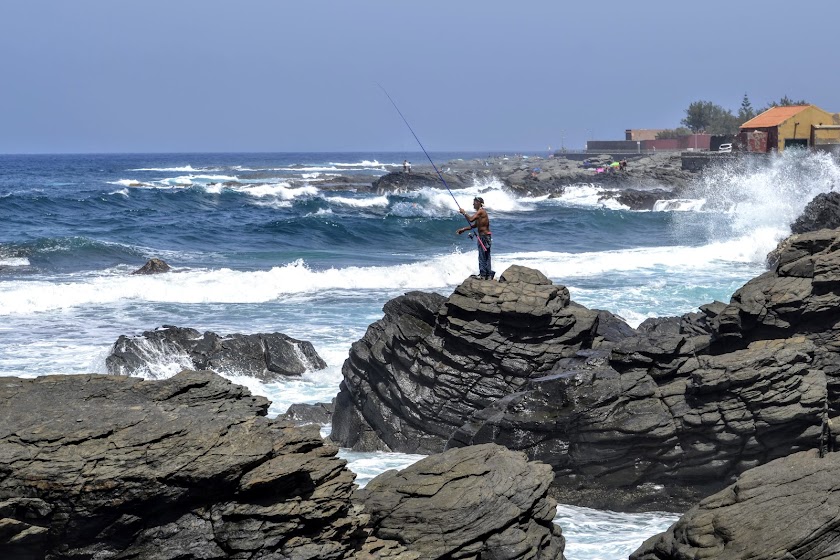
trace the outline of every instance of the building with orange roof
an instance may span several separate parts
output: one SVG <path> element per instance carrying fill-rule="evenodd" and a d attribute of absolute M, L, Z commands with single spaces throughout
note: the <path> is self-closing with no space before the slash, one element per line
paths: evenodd
<path fill-rule="evenodd" d="M 773 107 L 741 125 L 737 141 L 746 152 L 764 152 L 781 151 L 791 147 L 825 149 L 833 151 L 840 146 L 840 113 L 829 113 L 814 105 L 798 105 Z"/>

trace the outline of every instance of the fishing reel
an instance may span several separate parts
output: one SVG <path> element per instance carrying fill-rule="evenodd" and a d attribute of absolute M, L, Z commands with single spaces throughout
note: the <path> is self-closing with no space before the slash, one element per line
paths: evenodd
<path fill-rule="evenodd" d="M 468 234 L 468 238 L 472 240 L 473 239 L 474 239 L 476 234 L 475 234 L 471 232 Z"/>

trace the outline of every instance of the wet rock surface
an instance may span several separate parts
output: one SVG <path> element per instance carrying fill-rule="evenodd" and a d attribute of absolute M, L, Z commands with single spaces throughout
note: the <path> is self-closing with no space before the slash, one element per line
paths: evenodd
<path fill-rule="evenodd" d="M 139 275 L 148 275 L 168 272 L 172 269 L 166 262 L 158 258 L 151 258 L 141 268 L 133 272 L 132 274 Z"/>
<path fill-rule="evenodd" d="M 176 361 L 187 367 L 252 376 L 263 381 L 272 381 L 288 376 L 299 376 L 308 370 L 319 370 L 326 367 L 326 363 L 317 353 L 311 343 L 291 338 L 281 333 L 272 333 L 219 335 L 209 331 L 202 333 L 194 329 L 165 325 L 158 329 L 144 332 L 139 336 L 119 336 L 105 362 L 108 372 L 114 375 L 136 375 L 149 372 L 151 366 L 161 361 Z"/>

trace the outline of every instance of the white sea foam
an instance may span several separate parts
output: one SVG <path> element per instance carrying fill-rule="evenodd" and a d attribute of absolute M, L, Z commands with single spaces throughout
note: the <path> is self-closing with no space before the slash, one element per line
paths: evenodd
<path fill-rule="evenodd" d="M 204 169 L 196 169 L 189 165 L 184 166 L 175 167 L 153 168 L 144 168 L 130 169 L 130 171 L 144 171 L 167 172 L 193 172 L 202 170 Z"/>
<path fill-rule="evenodd" d="M 554 523 L 560 525 L 566 540 L 565 555 L 569 560 L 612 560 L 625 559 L 649 537 L 664 531 L 679 518 L 676 514 L 661 512 L 635 513 L 622 513 L 558 504 Z"/>
<path fill-rule="evenodd" d="M 720 232 L 731 230 L 736 235 L 745 235 L 759 228 L 769 228 L 777 231 L 777 240 L 789 234 L 791 223 L 800 215 L 807 204 L 818 194 L 840 188 L 840 166 L 828 153 L 803 153 L 793 150 L 789 150 L 771 160 L 771 165 L 752 169 L 743 162 L 709 170 L 687 193 L 692 198 L 706 200 L 702 210 L 710 214 L 705 224 L 710 237 L 720 236 Z"/>
<path fill-rule="evenodd" d="M 700 198 L 702 199 L 677 199 L 659 200 L 654 203 L 653 210 L 655 212 L 697 212 L 702 210 L 707 200 Z"/>
<path fill-rule="evenodd" d="M 630 208 L 611 198 L 603 198 L 606 193 L 615 191 L 613 190 L 589 184 L 582 184 L 566 186 L 561 195 L 550 200 L 556 203 L 570 206 L 587 207 L 601 207 L 616 210 L 626 210 Z"/>
<path fill-rule="evenodd" d="M 354 267 L 313 270 L 302 260 L 264 271 L 204 270 L 200 269 L 186 270 L 166 275 L 144 276 L 125 275 L 120 269 L 109 275 L 72 276 L 50 282 L 10 282 L 0 294 L 0 315 L 41 312 L 87 305 L 108 305 L 123 301 L 187 303 L 260 303 L 287 297 L 314 297 L 325 292 L 340 294 L 374 290 L 390 292 L 413 289 L 445 291 L 476 271 L 475 250 L 457 251 L 418 262 L 385 267 Z M 501 253 L 494 256 L 494 269 L 500 272 L 514 263 L 535 268 L 567 285 L 574 285 L 583 279 L 613 274 L 633 274 L 639 277 L 680 274 L 714 276 L 731 267 L 743 271 L 744 264 L 756 265 L 773 245 L 773 230 L 757 230 L 752 236 L 695 247 L 663 247 L 580 253 L 570 253 L 546 251 L 523 253 Z"/>
<path fill-rule="evenodd" d="M 364 160 L 360 162 L 351 163 L 329 162 L 327 163 L 337 167 L 350 168 L 368 168 L 372 167 L 376 168 L 380 168 L 384 165 L 376 160 Z M 392 165 L 397 165 L 395 164 L 389 164 Z"/>
<path fill-rule="evenodd" d="M 0 266 L 5 267 L 23 267 L 30 266 L 30 262 L 27 258 L 23 257 L 4 257 L 0 256 Z"/>
<path fill-rule="evenodd" d="M 117 181 L 108 182 L 108 184 L 113 184 L 122 186 L 127 187 L 137 187 L 142 186 L 145 184 L 139 180 L 133 179 L 122 179 Z"/>
<path fill-rule="evenodd" d="M 316 187 L 310 186 L 293 187 L 287 182 L 281 182 L 272 184 L 246 185 L 234 187 L 234 190 L 259 198 L 268 197 L 276 197 L 282 200 L 293 200 L 301 197 L 318 195 L 319 191 Z"/>
<path fill-rule="evenodd" d="M 348 468 L 357 475 L 355 482 L 363 489 L 371 479 L 388 470 L 401 470 L 426 457 L 425 455 L 399 453 L 373 452 L 366 453 L 356 452 L 341 448 L 338 455 L 348 462 Z"/>
<path fill-rule="evenodd" d="M 384 195 L 371 198 L 353 198 L 337 196 L 333 196 L 326 199 L 331 203 L 335 203 L 347 206 L 362 208 L 379 207 L 387 207 L 389 203 L 389 197 Z"/>

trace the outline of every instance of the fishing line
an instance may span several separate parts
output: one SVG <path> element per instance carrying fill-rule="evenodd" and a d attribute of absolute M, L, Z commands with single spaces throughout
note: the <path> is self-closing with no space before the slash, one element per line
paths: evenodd
<path fill-rule="evenodd" d="M 396 110 L 414 137 L 418 144 L 449 193 L 460 210 L 461 209 L 460 205 L 440 172 L 436 166 L 411 126 L 394 101 L 382 85 L 377 83 Z M 476 235 L 479 244 L 486 253 L 487 249 L 481 239 L 480 236 Z M 466 214 L 463 214 L 465 218 L 472 228 L 472 224 Z"/>

